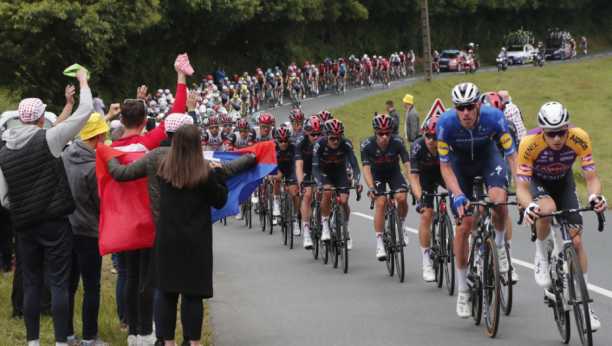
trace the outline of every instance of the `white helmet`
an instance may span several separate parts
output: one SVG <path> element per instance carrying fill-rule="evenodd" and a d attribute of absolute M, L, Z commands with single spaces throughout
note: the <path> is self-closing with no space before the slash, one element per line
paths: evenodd
<path fill-rule="evenodd" d="M 277 72 L 276 75 L 277 77 L 281 77 L 281 76 L 280 72 Z"/>
<path fill-rule="evenodd" d="M 240 120 L 241 118 L 241 116 L 239 112 L 234 111 L 229 114 L 231 118 L 233 123 L 234 123 Z"/>
<path fill-rule="evenodd" d="M 157 93 L 161 94 L 164 93 L 163 89 L 158 89 Z"/>
<path fill-rule="evenodd" d="M 375 55 L 374 54 L 373 59 L 376 59 L 378 57 Z"/>
<path fill-rule="evenodd" d="M 166 94 L 166 99 L 167 101 L 171 101 L 172 99 L 172 95 L 168 94 L 167 96 Z"/>
<path fill-rule="evenodd" d="M 248 72 L 244 72 L 243 76 L 244 74 L 244 76 L 248 76 Z"/>
<path fill-rule="evenodd" d="M 558 128 L 569 124 L 569 114 L 565 108 L 561 104 L 557 102 L 548 102 L 542 106 L 537 116 L 537 121 L 539 125 L 543 128 Z"/>
<path fill-rule="evenodd" d="M 501 51 L 506 51 L 506 49 L 507 48 L 503 47 L 502 46 Z"/>
<path fill-rule="evenodd" d="M 213 85 L 212 88 L 213 91 L 217 91 L 218 89 L 216 85 Z"/>
<path fill-rule="evenodd" d="M 367 53 L 366 55 L 365 53 L 363 57 L 364 59 L 368 57 Z"/>
<path fill-rule="evenodd" d="M 167 94 L 171 93 L 170 92 L 170 90 L 169 89 L 165 89 L 164 93 Z"/>
<path fill-rule="evenodd" d="M 224 85 L 222 88 L 222 91 L 226 91 L 227 90 L 227 86 Z"/>
<path fill-rule="evenodd" d="M 200 104 L 199 111 L 201 113 L 205 113 L 207 108 L 206 105 L 202 104 L 201 106 Z"/>
<path fill-rule="evenodd" d="M 152 100 L 149 105 L 152 106 L 156 106 L 157 105 L 156 101 Z"/>
<path fill-rule="evenodd" d="M 218 109 L 219 113 L 223 113 L 227 114 L 228 113 L 225 107 L 221 106 L 223 107 L 221 107 Z"/>
<path fill-rule="evenodd" d="M 456 105 L 465 104 L 471 104 L 475 103 L 479 100 L 480 94 L 479 90 L 474 84 L 470 83 L 461 83 L 454 87 L 451 93 L 451 98 L 452 102 Z"/>
<path fill-rule="evenodd" d="M 403 52 L 402 51 L 398 54 L 403 55 Z"/>
<path fill-rule="evenodd" d="M 203 98 L 202 100 L 202 97 L 198 97 L 197 100 L 198 102 L 202 102 Z"/>

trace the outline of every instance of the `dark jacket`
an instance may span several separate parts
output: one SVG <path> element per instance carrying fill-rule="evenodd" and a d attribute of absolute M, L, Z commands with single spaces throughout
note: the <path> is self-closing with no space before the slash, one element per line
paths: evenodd
<path fill-rule="evenodd" d="M 213 294 L 213 248 L 211 206 L 217 209 L 221 209 L 227 201 L 228 189 L 225 176 L 222 169 L 218 168 L 211 171 L 205 184 L 193 189 L 177 189 L 162 179 L 158 177 L 161 193 L 159 223 L 157 227 L 148 274 L 147 284 L 162 292 L 189 295 L 204 298 L 211 298 Z"/>
<path fill-rule="evenodd" d="M 95 151 L 80 140 L 77 140 L 66 150 L 62 156 L 72 195 L 76 203 L 76 209 L 69 217 L 73 233 L 79 235 L 97 238 L 99 237 L 100 207 L 100 199 L 98 193 L 98 188 L 95 167 Z"/>
<path fill-rule="evenodd" d="M 389 112 L 389 116 L 393 118 L 394 124 L 392 133 L 396 135 L 399 135 L 399 131 L 400 119 L 398 112 L 394 109 Z"/>
<path fill-rule="evenodd" d="M 111 176 L 118 182 L 125 182 L 147 177 L 148 183 L 147 183 L 153 220 L 156 225 L 158 224 L 159 212 L 160 187 L 157 178 L 159 159 L 165 157 L 168 153 L 170 149 L 171 141 L 167 139 L 161 142 L 159 147 L 149 152 L 142 158 L 127 165 L 121 165 L 119 159 L 115 158 L 108 161 L 107 165 Z M 235 176 L 239 173 L 255 165 L 255 158 L 251 155 L 245 155 L 233 161 L 222 163 L 224 173 L 227 178 L 231 178 Z"/>

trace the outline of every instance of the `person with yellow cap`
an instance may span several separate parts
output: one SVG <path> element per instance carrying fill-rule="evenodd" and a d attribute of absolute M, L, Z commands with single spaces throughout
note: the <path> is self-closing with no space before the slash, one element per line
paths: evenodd
<path fill-rule="evenodd" d="M 407 110 L 405 118 L 404 126 L 405 136 L 408 141 L 410 145 L 419 138 L 423 136 L 422 135 L 419 125 L 419 117 L 415 108 L 414 107 L 414 99 L 412 95 L 406 94 L 403 99 L 404 106 Z"/>
<path fill-rule="evenodd" d="M 62 157 L 72 195 L 76 203 L 76 210 L 68 217 L 73 232 L 72 260 L 72 266 L 69 277 L 68 284 L 69 301 L 68 340 L 73 341 L 78 339 L 75 332 L 73 322 L 75 294 L 82 276 L 84 290 L 82 318 L 82 345 L 109 345 L 98 339 L 98 317 L 100 302 L 100 287 L 102 260 L 98 247 L 100 212 L 100 202 L 95 167 L 95 151 L 98 144 L 106 140 L 109 127 L 100 113 L 93 113 L 81 131 L 81 139 L 74 141 L 64 152 Z"/>

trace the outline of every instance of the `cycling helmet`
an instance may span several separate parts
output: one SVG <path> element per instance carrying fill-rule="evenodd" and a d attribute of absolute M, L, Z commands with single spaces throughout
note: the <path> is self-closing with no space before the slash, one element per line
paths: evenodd
<path fill-rule="evenodd" d="M 293 63 L 292 61 L 291 66 L 295 67 L 296 66 L 294 61 Z"/>
<path fill-rule="evenodd" d="M 438 54 L 437 49 L 436 51 L 435 49 L 434 54 Z"/>
<path fill-rule="evenodd" d="M 239 97 L 239 96 L 237 93 L 233 95 L 234 100 L 235 99 L 238 99 Z"/>
<path fill-rule="evenodd" d="M 293 70 L 293 66 L 288 66 L 288 70 L 292 70 L 291 71 Z"/>
<path fill-rule="evenodd" d="M 210 123 L 209 118 L 210 117 L 203 117 L 202 120 L 202 125 L 206 127 L 207 125 L 208 127 Z"/>
<path fill-rule="evenodd" d="M 481 94 L 480 101 L 481 103 L 490 106 L 494 107 L 502 111 L 504 110 L 505 106 L 505 104 L 503 100 L 500 95 L 494 92 L 489 92 L 482 95 Z"/>
<path fill-rule="evenodd" d="M 207 109 L 207 108 L 203 103 L 198 109 L 201 114 L 205 114 Z"/>
<path fill-rule="evenodd" d="M 164 92 L 165 94 L 169 94 L 170 92 L 170 90 L 169 89 L 165 89 Z"/>
<path fill-rule="evenodd" d="M 216 98 L 214 99 L 219 98 L 219 94 L 217 93 L 213 93 L 213 98 Z"/>
<path fill-rule="evenodd" d="M 541 42 L 542 41 L 538 42 L 538 46 L 542 46 L 544 44 Z"/>
<path fill-rule="evenodd" d="M 263 75 L 263 71 L 258 71 L 258 75 Z"/>
<path fill-rule="evenodd" d="M 322 68 L 326 65 L 323 63 L 321 63 L 320 66 Z"/>
<path fill-rule="evenodd" d="M 470 49 L 469 52 L 469 54 L 473 54 L 474 53 L 473 50 Z"/>
<path fill-rule="evenodd" d="M 569 124 L 569 114 L 565 108 L 561 104 L 557 102 L 548 102 L 542 106 L 538 114 L 537 119 L 539 126 L 543 128 L 558 128 Z"/>
<path fill-rule="evenodd" d="M 413 53 L 413 50 L 411 48 L 410 53 Z"/>
<path fill-rule="evenodd" d="M 274 69 L 277 70 L 280 68 L 277 66 L 275 66 Z"/>
<path fill-rule="evenodd" d="M 480 93 L 478 88 L 474 84 L 470 83 L 461 83 L 454 87 L 451 93 L 451 98 L 452 102 L 456 105 L 467 104 L 471 104 L 475 103 L 479 101 Z"/>
<path fill-rule="evenodd" d="M 271 114 L 267 113 L 264 113 L 260 115 L 258 119 L 258 122 L 263 125 L 271 125 L 273 124 L 275 120 Z"/>
<path fill-rule="evenodd" d="M 424 123 L 422 128 L 421 129 L 423 134 L 430 133 L 436 134 L 436 124 L 440 116 L 441 115 L 437 114 L 433 116 L 428 118 Z"/>
<path fill-rule="evenodd" d="M 232 124 L 232 119 L 229 115 L 225 114 L 224 114 L 220 117 L 223 124 Z"/>
<path fill-rule="evenodd" d="M 221 107 L 220 109 L 219 107 L 219 113 L 224 114 L 222 115 L 227 115 L 228 113 L 228 112 L 225 108 Z"/>
<path fill-rule="evenodd" d="M 375 132 L 391 132 L 393 129 L 393 118 L 386 114 L 380 114 L 375 116 L 372 122 L 372 125 Z"/>
<path fill-rule="evenodd" d="M 305 60 L 304 65 L 308 65 L 309 63 L 310 62 L 306 61 Z"/>
<path fill-rule="evenodd" d="M 340 121 L 336 119 L 332 119 L 324 124 L 324 131 L 326 135 L 333 136 L 342 136 L 344 132 L 344 127 L 341 121 Z"/>
<path fill-rule="evenodd" d="M 291 111 L 289 117 L 290 121 L 293 122 L 297 122 L 304 121 L 305 117 L 304 113 L 300 110 L 298 109 L 294 109 L 296 110 Z"/>
<path fill-rule="evenodd" d="M 321 112 L 317 113 L 317 117 L 321 120 L 322 123 L 325 123 L 330 120 L 333 119 L 333 114 L 325 110 L 323 111 L 319 111 Z"/>
<path fill-rule="evenodd" d="M 157 105 L 156 101 L 152 100 L 149 105 L 152 106 L 156 106 Z"/>
<path fill-rule="evenodd" d="M 299 75 L 301 72 L 301 71 L 298 67 L 297 72 Z"/>
<path fill-rule="evenodd" d="M 340 65 L 343 69 L 344 68 L 346 67 L 344 63 L 340 63 L 342 64 Z"/>
<path fill-rule="evenodd" d="M 212 107 L 214 104 L 211 102 L 207 102 L 206 106 L 209 108 L 213 108 Z"/>
<path fill-rule="evenodd" d="M 245 85 L 242 85 L 241 89 L 244 91 L 245 91 L 249 88 L 248 87 L 245 83 Z"/>
<path fill-rule="evenodd" d="M 403 51 L 399 51 L 401 52 L 398 54 L 403 55 L 404 54 Z"/>
<path fill-rule="evenodd" d="M 292 73 L 291 76 L 292 78 L 293 76 L 293 78 L 297 76 L 296 73 Z"/>
<path fill-rule="evenodd" d="M 208 117 L 209 125 L 219 125 L 221 123 L 221 119 L 217 116 L 215 115 Z"/>
<path fill-rule="evenodd" d="M 168 94 L 167 96 L 166 94 L 166 99 L 167 101 L 171 101 L 172 99 L 172 95 Z"/>
<path fill-rule="evenodd" d="M 162 93 L 158 93 L 160 92 L 156 93 L 156 98 L 159 99 L 160 98 Z"/>
<path fill-rule="evenodd" d="M 273 73 L 269 73 L 269 77 L 274 77 L 274 74 Z"/>
<path fill-rule="evenodd" d="M 373 59 L 377 59 L 377 56 L 375 55 L 374 54 Z"/>
<path fill-rule="evenodd" d="M 203 102 L 201 101 L 203 100 L 201 96 L 197 98 L 198 103 L 199 102 Z"/>
<path fill-rule="evenodd" d="M 274 130 L 274 138 L 277 139 L 289 139 L 291 136 L 287 128 L 285 127 L 280 127 Z"/>
<path fill-rule="evenodd" d="M 236 125 L 237 129 L 249 129 L 249 123 L 246 119 L 242 119 L 238 121 Z"/>
<path fill-rule="evenodd" d="M 213 85 L 212 88 L 213 93 L 214 91 L 218 91 L 218 89 L 216 85 Z"/>
<path fill-rule="evenodd" d="M 503 46 L 501 49 L 502 52 L 505 52 L 506 50 L 505 46 L 504 48 Z"/>
<path fill-rule="evenodd" d="M 228 77 L 224 77 L 224 81 L 229 81 L 229 78 Z"/>
<path fill-rule="evenodd" d="M 224 85 L 222 88 L 222 91 L 226 91 L 228 89 L 227 86 Z"/>
<path fill-rule="evenodd" d="M 279 72 L 277 72 L 276 75 L 277 77 L 281 77 L 281 73 Z"/>
<path fill-rule="evenodd" d="M 322 130 L 321 126 L 321 122 L 319 118 L 315 116 L 309 118 L 306 122 L 304 126 L 304 130 L 308 132 L 319 132 Z"/>
<path fill-rule="evenodd" d="M 205 79 L 212 80 L 212 76 L 210 75 L 209 75 L 205 77 L 207 78 Z"/>
<path fill-rule="evenodd" d="M 218 111 L 219 110 L 219 106 L 217 105 L 213 105 L 212 108 L 213 110 Z"/>

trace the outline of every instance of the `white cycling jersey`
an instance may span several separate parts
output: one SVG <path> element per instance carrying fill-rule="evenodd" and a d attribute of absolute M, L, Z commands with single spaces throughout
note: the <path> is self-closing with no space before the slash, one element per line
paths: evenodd
<path fill-rule="evenodd" d="M 226 151 L 225 144 L 229 143 L 229 137 L 225 132 L 221 131 L 216 136 L 212 135 L 211 130 L 206 130 L 202 136 L 202 145 L 206 147 L 207 151 L 218 151 L 222 152 Z"/>

